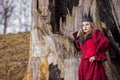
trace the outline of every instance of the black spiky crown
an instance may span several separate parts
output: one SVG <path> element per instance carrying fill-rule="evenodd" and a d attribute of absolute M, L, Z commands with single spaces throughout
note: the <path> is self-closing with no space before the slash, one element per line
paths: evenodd
<path fill-rule="evenodd" d="M 83 16 L 82 14 L 82 23 L 84 21 L 88 21 L 93 22 L 93 20 L 90 14 L 86 15 L 88 14 L 84 14 Z"/>

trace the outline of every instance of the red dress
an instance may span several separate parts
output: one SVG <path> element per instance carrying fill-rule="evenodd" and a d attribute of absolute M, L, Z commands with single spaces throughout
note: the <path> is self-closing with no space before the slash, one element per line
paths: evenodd
<path fill-rule="evenodd" d="M 92 37 L 86 40 L 85 41 L 85 42 L 80 45 L 78 44 L 77 40 L 76 33 L 73 34 L 75 39 L 74 42 L 75 46 L 77 49 L 82 51 L 82 54 L 80 60 L 81 58 L 81 62 L 80 64 L 78 73 L 79 79 L 80 80 L 107 80 L 107 77 L 105 72 L 104 67 L 102 63 L 103 61 L 107 59 L 106 54 L 105 54 L 109 46 L 109 41 L 103 34 L 100 30 L 94 30 L 91 36 Z M 95 60 L 92 62 L 89 61 L 89 58 L 93 56 L 95 56 Z"/>

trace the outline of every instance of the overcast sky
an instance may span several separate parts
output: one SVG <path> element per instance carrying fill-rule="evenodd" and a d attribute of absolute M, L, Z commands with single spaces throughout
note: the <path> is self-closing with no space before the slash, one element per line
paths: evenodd
<path fill-rule="evenodd" d="M 27 30 L 30 30 L 31 22 L 31 0 L 13 0 L 12 6 L 14 6 L 14 8 L 12 14 L 8 20 L 7 26 L 8 24 L 7 33 L 12 33 L 23 32 Z M 4 26 L 1 22 L 0 24 L 0 34 L 4 33 L 3 32 Z M 0 4 L 0 12 L 4 12 L 2 7 Z M 1 13 L 0 16 L 0 20 L 2 16 L 2 15 Z"/>

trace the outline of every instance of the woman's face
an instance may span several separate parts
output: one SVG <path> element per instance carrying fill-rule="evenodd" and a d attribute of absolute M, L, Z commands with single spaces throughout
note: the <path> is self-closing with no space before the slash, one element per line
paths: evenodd
<path fill-rule="evenodd" d="M 82 23 L 82 28 L 85 33 L 90 33 L 92 30 L 93 29 L 91 25 L 91 22 L 85 21 L 83 22 Z"/>

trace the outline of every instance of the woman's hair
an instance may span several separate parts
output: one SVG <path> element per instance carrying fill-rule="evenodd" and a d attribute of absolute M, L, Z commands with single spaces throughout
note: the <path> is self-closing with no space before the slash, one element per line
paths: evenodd
<path fill-rule="evenodd" d="M 95 26 L 93 22 L 90 22 L 92 28 L 93 28 L 94 30 Z"/>

